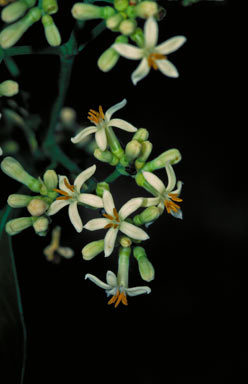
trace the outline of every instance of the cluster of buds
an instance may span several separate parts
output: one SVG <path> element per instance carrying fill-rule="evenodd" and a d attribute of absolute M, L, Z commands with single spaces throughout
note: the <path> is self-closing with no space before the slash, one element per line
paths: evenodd
<path fill-rule="evenodd" d="M 1 31 L 0 36 L 0 46 L 5 49 L 13 46 L 33 24 L 41 20 L 43 25 L 46 39 L 49 45 L 54 46 L 59 46 L 61 43 L 61 38 L 60 33 L 53 19 L 52 15 L 58 11 L 58 7 L 57 0 L 43 0 L 37 4 L 37 0 L 18 0 L 13 3 L 6 5 L 1 12 L 1 18 L 5 23 L 10 24 Z"/>

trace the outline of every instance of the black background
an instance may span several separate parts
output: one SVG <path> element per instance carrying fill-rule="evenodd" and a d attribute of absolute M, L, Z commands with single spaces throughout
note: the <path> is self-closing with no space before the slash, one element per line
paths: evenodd
<path fill-rule="evenodd" d="M 166 2 L 167 16 L 160 23 L 160 43 L 173 35 L 185 35 L 189 41 L 169 58 L 177 67 L 180 74 L 179 79 L 169 79 L 154 70 L 134 88 L 129 77 L 138 63 L 122 59 L 110 73 L 104 74 L 97 69 L 96 62 L 101 52 L 111 44 L 113 35 L 107 31 L 76 58 L 66 104 L 76 109 L 79 119 L 85 123 L 88 110 L 102 105 L 104 110 L 126 97 L 128 104 L 117 115 L 139 127 L 148 128 L 154 148 L 152 158 L 169 148 L 177 147 L 182 154 L 182 161 L 174 167 L 178 178 L 184 182 L 182 196 L 183 222 L 165 214 L 148 229 L 150 237 L 145 246 L 148 255 L 156 270 L 156 279 L 148 284 L 152 290 L 150 295 L 128 298 L 128 308 L 120 305 L 117 309 L 108 305 L 105 292 L 84 278 L 85 273 L 92 273 L 105 280 L 106 270 L 117 270 L 117 255 L 113 254 L 107 259 L 100 255 L 90 262 L 82 261 L 81 249 L 87 242 L 102 237 L 97 232 L 78 235 L 71 227 L 66 208 L 54 217 L 54 223 L 62 224 L 63 244 L 73 247 L 76 253 L 72 260 L 64 260 L 58 265 L 47 263 L 41 251 L 47 244 L 48 238 L 37 238 L 31 230 L 16 236 L 13 243 L 27 331 L 28 348 L 26 373 L 24 383 L 66 381 L 70 383 L 105 380 L 110 383 L 129 381 L 140 383 L 179 383 L 188 378 L 193 383 L 205 383 L 216 378 L 225 380 L 238 374 L 240 362 L 240 310 L 238 302 L 241 286 L 240 270 L 246 242 L 246 217 L 245 192 L 243 182 L 244 175 L 240 167 L 245 156 L 245 152 L 234 111 L 236 95 L 233 87 L 239 75 L 234 69 L 233 51 L 231 45 L 231 19 L 234 10 L 228 2 L 202 2 L 192 7 L 182 8 L 172 1 Z M 58 63 L 56 57 L 18 57 L 19 64 L 23 69 L 19 85 L 32 94 L 33 110 L 42 113 L 45 122 L 56 93 Z M 131 196 L 147 193 L 137 188 L 132 189 L 129 180 L 123 176 L 111 188 L 119 206 Z M 136 261 L 132 259 L 130 271 L 130 286 L 145 285 L 138 275 Z M 68 23 L 56 16 L 65 42 L 73 22 L 68 11 Z M 92 160 L 77 155 L 78 164 L 82 169 L 92 164 Z M 99 166 L 95 176 L 100 179 L 113 169 Z M 40 34 L 39 26 L 34 26 L 26 40 Z M 68 142 L 67 155 L 73 154 L 74 146 Z M 123 143 L 129 139 L 129 133 L 120 133 Z M 82 210 L 83 222 L 89 219 L 87 211 Z M 163 172 L 157 172 L 159 176 L 166 178 Z"/>

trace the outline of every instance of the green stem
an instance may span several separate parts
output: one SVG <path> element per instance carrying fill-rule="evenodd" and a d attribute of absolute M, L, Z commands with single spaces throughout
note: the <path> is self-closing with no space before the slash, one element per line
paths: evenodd
<path fill-rule="evenodd" d="M 104 181 L 104 182 L 109 183 L 111 183 L 121 176 L 121 173 L 119 173 L 118 169 L 115 169 Z"/>

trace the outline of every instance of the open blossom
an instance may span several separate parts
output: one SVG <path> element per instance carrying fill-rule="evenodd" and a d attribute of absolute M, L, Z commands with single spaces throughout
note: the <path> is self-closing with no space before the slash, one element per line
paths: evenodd
<path fill-rule="evenodd" d="M 167 59 L 167 55 L 177 50 L 186 42 L 186 38 L 183 36 L 175 36 L 158 45 L 157 46 L 158 36 L 158 25 L 153 17 L 149 17 L 144 26 L 144 47 L 139 48 L 130 44 L 120 43 L 116 43 L 112 46 L 120 55 L 126 58 L 136 60 L 141 60 L 141 61 L 136 70 L 132 73 L 131 78 L 134 85 L 148 75 L 152 67 L 155 70 L 159 69 L 166 76 L 175 78 L 179 76 L 178 72 L 175 66 Z"/>
<path fill-rule="evenodd" d="M 131 288 L 128 288 L 128 285 L 120 277 L 115 275 L 112 271 L 108 271 L 106 275 L 106 283 L 101 280 L 95 276 L 91 274 L 86 274 L 84 279 L 89 279 L 98 286 L 103 289 L 104 289 L 107 295 L 108 296 L 112 295 L 112 297 L 107 304 L 115 304 L 115 307 L 117 307 L 121 301 L 124 305 L 128 305 L 127 299 L 127 295 L 131 296 L 135 296 L 143 294 L 149 294 L 152 290 L 147 286 L 139 286 Z"/>
<path fill-rule="evenodd" d="M 176 178 L 175 173 L 171 164 L 167 163 L 165 168 L 167 173 L 168 181 L 167 187 L 165 187 L 164 183 L 154 174 L 150 172 L 145 172 L 147 171 L 142 172 L 147 182 L 153 187 L 154 191 L 154 198 L 150 198 L 144 199 L 143 206 L 147 206 L 145 207 L 156 205 L 159 207 L 162 213 L 166 207 L 167 212 L 173 216 L 182 219 L 182 211 L 180 207 L 177 203 L 183 201 L 179 196 L 181 192 L 182 186 L 182 182 L 178 181 L 176 190 L 175 188 L 176 182 Z"/>
<path fill-rule="evenodd" d="M 88 205 L 94 207 L 99 208 L 103 208 L 103 203 L 101 198 L 95 195 L 86 193 L 80 193 L 81 188 L 86 181 L 95 173 L 96 168 L 95 164 L 82 172 L 75 178 L 74 185 L 70 185 L 68 178 L 65 176 L 59 176 L 59 189 L 53 189 L 57 192 L 62 196 L 57 197 L 55 201 L 51 205 L 47 213 L 48 215 L 52 215 L 56 214 L 59 210 L 68 205 L 69 205 L 69 217 L 71 221 L 77 232 L 81 232 L 83 228 L 83 224 L 78 212 L 77 204 L 80 203 Z"/>
<path fill-rule="evenodd" d="M 113 106 L 107 110 L 104 115 L 102 107 L 103 106 L 99 106 L 99 112 L 94 110 L 90 109 L 88 116 L 88 118 L 95 126 L 90 126 L 80 131 L 75 137 L 71 138 L 71 140 L 74 144 L 79 142 L 89 135 L 95 133 L 95 139 L 98 147 L 104 152 L 107 148 L 108 144 L 107 135 L 107 131 L 108 127 L 116 127 L 129 132 L 135 132 L 138 130 L 133 125 L 119 118 L 111 119 L 112 115 L 117 111 L 122 108 L 126 105 L 127 101 L 125 98 L 123 101 Z"/>
<path fill-rule="evenodd" d="M 116 209 L 114 203 L 113 198 L 111 194 L 108 190 L 104 190 L 103 197 L 103 205 L 106 212 L 103 214 L 103 218 L 94 219 L 89 221 L 85 226 L 85 228 L 92 231 L 100 229 L 108 229 L 107 233 L 104 239 L 104 249 L 105 257 L 108 257 L 112 253 L 119 230 L 130 238 L 138 240 L 145 240 L 149 238 L 149 237 L 145 231 L 130 223 L 125 220 L 128 216 L 141 207 L 143 202 L 143 198 L 133 198 L 123 205 L 118 213 Z"/>

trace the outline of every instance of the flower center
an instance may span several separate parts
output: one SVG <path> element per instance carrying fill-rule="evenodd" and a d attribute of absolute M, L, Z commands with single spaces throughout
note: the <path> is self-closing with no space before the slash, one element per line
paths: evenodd
<path fill-rule="evenodd" d="M 180 208 L 181 207 L 173 201 L 181 202 L 184 201 L 180 198 L 178 198 L 178 194 L 173 193 L 169 193 L 168 196 L 171 199 L 166 198 L 164 201 L 164 204 L 168 213 L 170 214 L 171 212 L 171 210 L 175 212 L 177 212 Z M 170 200 L 174 200 L 172 201 Z"/>
<path fill-rule="evenodd" d="M 151 67 L 156 70 L 158 69 L 158 64 L 157 66 L 156 60 L 161 60 L 166 59 L 166 55 L 165 57 L 164 55 L 159 53 L 153 52 L 154 53 L 150 53 L 150 54 L 147 58 L 148 63 L 149 67 Z"/>
<path fill-rule="evenodd" d="M 99 106 L 99 112 L 95 111 L 96 110 L 90 109 L 90 111 L 88 113 L 88 119 L 92 122 L 97 125 L 98 124 L 103 120 L 104 120 L 105 117 L 103 111 L 102 106 Z"/>
<path fill-rule="evenodd" d="M 115 230 L 120 224 L 120 219 L 117 211 L 116 208 L 113 208 L 113 216 L 105 213 L 102 215 L 111 221 L 113 222 L 106 224 L 108 225 L 105 225 L 104 229 L 108 229 L 113 227 Z"/>
<path fill-rule="evenodd" d="M 115 309 L 119 304 L 121 302 L 123 303 L 121 304 L 128 305 L 127 299 L 126 295 L 124 291 L 120 293 L 120 292 L 118 289 L 116 293 L 108 302 L 108 304 L 111 304 L 115 303 Z"/>
<path fill-rule="evenodd" d="M 60 189 L 55 188 L 55 189 L 52 190 L 58 193 L 63 196 L 60 196 L 55 199 L 57 200 L 67 200 L 71 198 L 72 196 L 67 192 Z M 67 188 L 73 192 L 73 193 L 75 192 L 75 188 L 73 184 L 72 186 L 64 177 L 64 182 Z"/>

